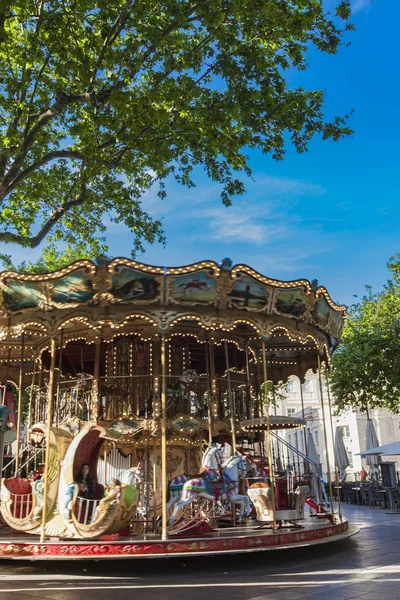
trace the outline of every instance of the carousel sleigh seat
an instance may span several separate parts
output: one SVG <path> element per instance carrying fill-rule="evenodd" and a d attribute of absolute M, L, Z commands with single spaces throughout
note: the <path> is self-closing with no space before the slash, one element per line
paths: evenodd
<path fill-rule="evenodd" d="M 276 498 L 276 510 L 285 510 L 293 508 L 293 502 L 292 504 L 293 499 L 292 494 L 288 494 L 287 489 L 287 482 L 285 478 L 277 478 L 275 482 Z"/>
<path fill-rule="evenodd" d="M 310 497 L 310 486 L 299 484 L 293 492 L 286 494 L 287 500 L 284 497 L 282 504 L 278 504 L 276 514 L 277 520 L 290 522 L 304 519 L 304 512 L 306 500 Z M 285 508 L 285 504 L 287 504 L 287 508 Z"/>
<path fill-rule="evenodd" d="M 2 483 L 2 487 L 6 488 L 8 494 L 3 494 L 3 499 L 7 495 L 8 499 L 9 512 L 14 519 L 22 519 L 27 517 L 31 513 L 33 505 L 33 499 L 32 486 L 29 480 L 16 477 L 13 478 L 3 479 Z"/>
<path fill-rule="evenodd" d="M 104 497 L 100 500 L 96 499 L 86 499 L 75 496 L 72 503 L 72 509 L 71 520 L 78 537 L 85 539 L 92 539 L 101 535 L 117 533 L 127 527 L 132 519 L 137 506 L 138 495 L 136 486 L 123 485 L 115 488 L 108 496 Z"/>
<path fill-rule="evenodd" d="M 304 518 L 304 511 L 305 503 L 310 495 L 310 488 L 305 485 L 299 485 L 293 493 L 287 494 L 287 498 L 280 506 L 277 502 L 276 513 L 276 521 L 296 521 Z M 271 522 L 273 518 L 271 496 L 271 489 L 269 485 L 264 483 L 255 483 L 248 490 L 249 497 L 255 507 L 257 520 L 261 522 Z M 285 503 L 288 506 L 293 506 L 293 508 L 284 508 Z M 277 492 L 277 499 L 279 502 L 279 496 Z"/>
<path fill-rule="evenodd" d="M 272 494 L 271 489 L 269 485 L 265 483 L 256 483 L 251 485 L 247 492 L 249 497 L 255 508 L 256 512 L 256 517 L 258 521 L 263 522 L 270 522 L 273 518 L 271 498 Z"/>
<path fill-rule="evenodd" d="M 62 537 L 81 539 L 94 539 L 103 535 L 118 533 L 127 527 L 135 514 L 139 499 L 139 492 L 136 485 L 117 485 L 105 498 L 104 487 L 98 482 L 97 465 L 100 451 L 106 438 L 112 440 L 113 432 L 100 426 L 91 425 L 80 432 L 74 439 L 68 449 L 63 463 L 59 491 L 59 503 L 61 514 L 67 529 Z M 94 484 L 94 490 L 91 498 L 80 498 L 77 477 L 82 464 L 87 464 Z"/>
<path fill-rule="evenodd" d="M 5 523 L 15 530 L 33 534 L 41 533 L 42 523 L 42 516 L 44 501 L 44 478 L 40 477 L 33 481 L 17 477 L 2 479 L 1 494 L 1 514 Z M 65 529 L 56 506 L 60 471 L 60 464 L 64 457 L 65 451 L 72 437 L 64 431 L 52 427 L 49 433 L 49 457 L 47 468 L 48 486 L 46 500 L 46 515 L 45 530 L 50 535 L 58 535 L 60 528 Z M 42 439 L 46 439 L 47 427 L 41 423 L 33 426 L 32 431 L 40 432 Z"/>

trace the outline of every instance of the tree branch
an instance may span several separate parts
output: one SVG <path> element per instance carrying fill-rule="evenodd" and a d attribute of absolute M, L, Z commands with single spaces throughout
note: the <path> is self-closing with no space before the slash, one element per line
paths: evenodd
<path fill-rule="evenodd" d="M 6 176 L 0 189 L 0 201 L 4 199 L 9 194 L 24 180 L 32 173 L 38 170 L 42 166 L 52 161 L 52 160 L 74 158 L 78 160 L 85 160 L 85 157 L 79 152 L 71 150 L 58 150 L 49 153 L 30 165 L 12 179 L 11 169 L 7 176 Z"/>
<path fill-rule="evenodd" d="M 114 22 L 111 26 L 105 38 L 92 76 L 90 82 L 91 86 L 93 86 L 97 73 L 101 66 L 106 52 L 109 45 L 113 43 L 116 38 L 122 30 L 125 22 L 128 15 L 128 11 L 134 2 L 134 0 L 128 0 L 121 10 Z"/>
<path fill-rule="evenodd" d="M 74 199 L 64 204 L 60 207 L 54 210 L 49 218 L 43 225 L 39 231 L 35 236 L 29 237 L 23 235 L 10 232 L 0 232 L 0 242 L 9 243 L 15 243 L 24 247 L 35 248 L 41 243 L 46 236 L 56 224 L 67 212 L 73 208 L 81 206 L 86 201 L 86 191 L 84 188 L 79 195 Z"/>
<path fill-rule="evenodd" d="M 82 103 L 86 101 L 91 101 L 103 104 L 106 103 L 113 92 L 123 88 L 126 83 L 126 77 L 113 85 L 98 92 L 91 92 L 87 91 L 81 94 L 72 95 L 61 92 L 57 94 L 56 101 L 43 112 L 39 116 L 36 122 L 26 135 L 20 150 L 11 166 L 7 176 L 8 181 L 14 180 L 18 175 L 24 160 L 29 149 L 35 141 L 37 134 L 53 119 L 64 112 L 71 105 L 77 103 Z M 146 61 L 157 48 L 159 44 L 175 30 L 182 26 L 182 22 L 174 21 L 165 29 L 155 43 L 151 45 L 148 49 L 142 56 L 140 61 L 129 74 L 129 78 L 133 78 L 140 70 Z M 190 8 L 188 16 L 188 22 L 193 21 L 195 17 L 190 17 L 196 6 Z M 170 74 L 168 71 L 161 77 L 161 81 Z"/>

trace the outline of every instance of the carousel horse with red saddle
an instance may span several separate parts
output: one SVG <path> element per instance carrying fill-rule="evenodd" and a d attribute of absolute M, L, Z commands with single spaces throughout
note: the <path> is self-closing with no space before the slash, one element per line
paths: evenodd
<path fill-rule="evenodd" d="M 181 475 L 172 479 L 169 484 L 169 500 L 167 506 L 167 510 L 174 508 L 167 525 L 172 525 L 175 521 L 179 510 L 199 498 L 203 498 L 213 501 L 227 501 L 232 504 L 239 504 L 239 519 L 250 514 L 251 506 L 248 496 L 239 493 L 240 478 L 245 476 L 248 468 L 248 462 L 246 457 L 239 455 L 231 456 L 221 464 L 223 451 L 221 445 L 208 447 L 203 457 L 201 470 L 199 474 L 192 478 L 186 475 Z"/>

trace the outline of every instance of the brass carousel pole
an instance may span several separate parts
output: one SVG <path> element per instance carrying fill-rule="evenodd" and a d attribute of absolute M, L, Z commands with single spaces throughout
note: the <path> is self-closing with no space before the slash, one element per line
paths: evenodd
<path fill-rule="evenodd" d="M 64 334 L 64 328 L 61 329 L 60 340 L 59 354 L 58 369 L 57 375 L 56 392 L 56 408 L 55 413 L 56 421 L 56 425 L 58 425 L 59 413 L 60 391 L 60 383 L 62 363 L 62 354 Z"/>
<path fill-rule="evenodd" d="M 272 457 L 272 446 L 269 411 L 268 398 L 267 372 L 266 349 L 265 341 L 262 339 L 262 354 L 263 370 L 264 384 L 263 388 L 265 405 L 265 409 L 267 428 L 267 447 L 268 457 L 271 494 L 271 499 L 273 522 L 273 529 L 277 528 L 276 519 L 275 490 L 275 486 L 274 467 Z"/>
<path fill-rule="evenodd" d="M 165 337 L 163 334 L 161 337 L 161 455 L 162 475 L 161 479 L 162 487 L 162 540 L 166 540 L 168 538 L 167 527 L 167 463 L 166 456 L 167 452 L 166 437 L 166 366 Z"/>
<path fill-rule="evenodd" d="M 28 422 L 28 432 L 32 424 L 32 409 L 33 403 L 34 389 L 36 372 L 37 364 L 37 360 L 35 357 L 33 367 L 32 380 L 30 389 L 29 400 Z"/>
<path fill-rule="evenodd" d="M 8 380 L 9 368 L 11 360 L 11 347 L 9 347 L 8 351 L 6 367 L 5 374 L 4 389 L 4 393 L 2 403 L 3 405 L 5 402 L 5 395 L 7 391 L 7 384 Z M 16 425 L 15 422 L 14 425 Z"/>
<path fill-rule="evenodd" d="M 248 402 L 247 411 L 247 419 L 254 419 L 254 408 L 251 396 L 251 386 L 250 377 L 249 354 L 249 348 L 247 342 L 245 347 L 246 369 L 246 376 L 247 398 L 248 396 L 247 404 Z"/>
<path fill-rule="evenodd" d="M 209 356 L 210 366 L 211 388 L 211 407 L 212 417 L 217 418 L 218 420 L 219 413 L 218 409 L 217 394 L 217 384 L 215 370 L 214 341 L 212 337 L 209 341 Z"/>
<path fill-rule="evenodd" d="M 43 476 L 44 484 L 42 515 L 42 524 L 40 542 L 43 543 L 45 539 L 45 528 L 47 513 L 47 500 L 49 481 L 49 470 L 50 448 L 50 437 L 53 414 L 54 379 L 55 364 L 56 358 L 56 341 L 54 337 L 51 340 L 51 358 L 49 382 L 48 393 L 47 422 L 46 448 L 45 455 L 45 468 Z"/>
<path fill-rule="evenodd" d="M 224 344 L 225 356 L 227 377 L 228 391 L 228 399 L 230 418 L 231 428 L 232 450 L 232 454 L 235 455 L 236 451 L 236 434 L 235 425 L 234 404 L 232 392 L 231 380 L 230 375 L 230 369 L 228 347 L 227 342 L 225 339 Z M 231 505 L 232 509 L 232 523 L 233 527 L 236 527 L 236 506 L 233 502 Z"/>
<path fill-rule="evenodd" d="M 158 438 L 154 437 L 153 450 L 153 532 L 157 534 L 157 485 L 156 468 L 157 446 L 157 439 Z"/>
<path fill-rule="evenodd" d="M 100 414 L 100 367 L 101 341 L 100 333 L 96 336 L 95 345 L 95 350 L 94 365 L 93 380 L 92 391 L 91 406 L 91 410 L 90 421 L 95 424 L 96 424 L 99 418 Z"/>
<path fill-rule="evenodd" d="M 342 515 L 340 494 L 339 481 L 337 453 L 334 436 L 334 432 L 332 412 L 332 407 L 330 389 L 329 382 L 327 374 L 327 370 L 325 368 L 325 378 L 327 390 L 329 411 L 332 442 L 334 457 L 334 465 L 336 481 L 336 485 L 338 506 L 339 519 L 342 520 Z"/>
<path fill-rule="evenodd" d="M 304 393 L 303 389 L 303 385 L 301 377 L 301 372 L 300 357 L 298 363 L 298 374 L 300 386 L 300 392 L 302 412 L 302 418 L 305 419 Z M 308 456 L 307 437 L 307 428 L 305 425 L 303 428 L 304 441 L 304 445 L 305 455 Z M 309 463 L 306 461 L 304 461 L 304 471 L 306 474 L 309 470 Z"/>
<path fill-rule="evenodd" d="M 1 489 L 2 480 L 4 465 L 4 447 L 5 449 L 4 440 L 4 432 L 0 430 L 0 493 Z M 5 397 L 7 389 L 7 384 L 8 370 L 11 357 L 11 346 L 8 351 L 8 358 L 6 368 L 5 378 L 4 391 L 1 395 L 0 405 L 5 405 Z"/>
<path fill-rule="evenodd" d="M 323 424 L 324 438 L 327 466 L 328 484 L 329 490 L 329 494 L 331 506 L 332 520 L 334 523 L 334 510 L 333 497 L 331 476 L 330 469 L 330 463 L 328 445 L 328 440 L 326 426 L 326 421 L 324 409 L 324 404 L 323 387 L 321 371 L 321 363 L 320 356 L 318 350 L 317 351 L 318 367 L 319 381 L 321 401 L 322 418 Z"/>
<path fill-rule="evenodd" d="M 212 405 L 213 401 L 211 380 L 210 373 L 209 347 L 208 337 L 205 342 L 205 357 L 207 380 L 207 384 L 209 396 L 208 411 L 208 442 L 210 446 L 212 443 Z M 202 450 L 201 451 L 201 458 L 200 465 L 202 461 Z M 202 443 L 200 447 L 202 448 Z"/>
<path fill-rule="evenodd" d="M 23 363 L 24 359 L 25 339 L 25 335 L 26 334 L 22 333 L 21 345 L 20 366 L 19 378 L 18 397 L 17 429 L 16 448 L 15 477 L 19 477 L 18 476 L 20 461 L 20 456 L 19 458 L 20 451 L 21 431 L 20 433 L 21 426 L 22 412 L 23 390 Z"/>
<path fill-rule="evenodd" d="M 305 419 L 305 415 L 304 396 L 303 385 L 302 383 L 300 369 L 300 364 L 298 365 L 299 371 L 300 392 L 301 400 L 302 414 L 302 418 Z M 304 438 L 304 442 L 305 454 L 308 455 L 307 443 L 306 428 L 306 427 L 303 428 Z"/>
<path fill-rule="evenodd" d="M 224 341 L 225 356 L 226 364 L 227 375 L 228 393 L 228 397 L 230 417 L 231 426 L 232 448 L 232 453 L 235 454 L 236 452 L 236 437 L 235 424 L 234 409 L 232 393 L 231 381 L 230 374 L 229 357 L 228 350 L 227 341 Z"/>
<path fill-rule="evenodd" d="M 38 374 L 38 393 L 39 391 L 38 403 L 35 403 L 35 409 L 34 420 L 35 422 L 40 421 L 40 422 L 44 420 L 44 416 L 43 418 L 39 417 L 42 411 L 42 395 L 41 391 L 43 383 L 43 363 L 41 355 L 39 355 L 38 359 L 39 363 Z M 36 405 L 38 404 L 39 406 Z"/>
<path fill-rule="evenodd" d="M 104 468 L 104 478 L 103 476 L 104 482 L 103 480 L 104 487 L 106 487 L 107 481 L 107 462 L 108 450 L 107 443 L 105 443 L 104 446 L 103 456 Z"/>

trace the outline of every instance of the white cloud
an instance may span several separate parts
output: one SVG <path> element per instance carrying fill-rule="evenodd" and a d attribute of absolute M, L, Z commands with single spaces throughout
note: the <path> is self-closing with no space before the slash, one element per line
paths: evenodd
<path fill-rule="evenodd" d="M 260 193 L 266 197 L 287 196 L 293 197 L 318 196 L 325 194 L 326 190 L 321 185 L 313 183 L 307 180 L 267 176 L 260 176 L 254 175 L 254 182 L 247 186 L 251 190 L 254 186 L 258 188 Z"/>
<path fill-rule="evenodd" d="M 230 242 L 257 244 L 267 244 L 277 239 L 281 239 L 287 237 L 287 230 L 285 225 L 274 221 L 266 222 L 265 218 L 269 216 L 269 211 L 255 205 L 246 204 L 245 206 L 232 206 L 228 208 L 224 207 L 202 211 L 202 218 L 209 219 L 208 226 L 211 231 L 211 238 L 218 241 L 232 243 Z"/>
<path fill-rule="evenodd" d="M 293 228 L 298 226 L 300 222 L 299 218 L 291 212 L 301 198 L 321 196 L 327 192 L 323 187 L 306 180 L 275 177 L 269 176 L 256 176 L 248 182 L 247 191 L 244 198 L 234 199 L 232 207 L 220 207 L 204 208 L 198 216 L 206 221 L 207 236 L 214 240 L 225 243 L 232 243 L 251 244 L 269 246 L 279 240 L 288 239 L 292 234 Z M 250 203 L 246 198 L 251 198 Z"/>
<path fill-rule="evenodd" d="M 352 4 L 352 14 L 356 14 L 356 13 L 364 10 L 368 10 L 371 6 L 371 4 L 373 0 L 355 0 Z"/>

